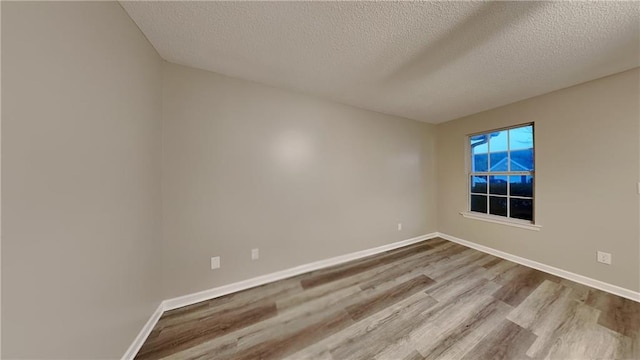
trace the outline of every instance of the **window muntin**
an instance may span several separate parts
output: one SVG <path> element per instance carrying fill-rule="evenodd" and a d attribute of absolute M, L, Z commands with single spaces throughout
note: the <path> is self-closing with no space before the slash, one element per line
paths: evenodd
<path fill-rule="evenodd" d="M 469 184 L 469 210 L 473 212 L 533 222 L 534 190 L 534 132 L 533 123 L 469 136 L 470 153 Z"/>

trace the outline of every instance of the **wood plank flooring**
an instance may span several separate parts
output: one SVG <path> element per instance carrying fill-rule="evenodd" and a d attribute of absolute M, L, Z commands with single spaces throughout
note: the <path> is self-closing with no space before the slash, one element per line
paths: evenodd
<path fill-rule="evenodd" d="M 476 251 L 442 239 L 436 238 L 363 259 L 316 271 L 167 312 L 163 315 L 137 355 L 135 359 L 319 359 L 323 360 L 364 359 L 640 359 L 640 303 L 616 296 Z"/>

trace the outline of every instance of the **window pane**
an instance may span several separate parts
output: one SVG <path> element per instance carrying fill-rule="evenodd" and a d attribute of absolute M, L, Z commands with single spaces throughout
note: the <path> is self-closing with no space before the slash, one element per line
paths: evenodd
<path fill-rule="evenodd" d="M 487 193 L 487 176 L 471 176 L 471 192 L 474 193 Z"/>
<path fill-rule="evenodd" d="M 490 202 L 489 206 L 490 214 L 503 216 L 507 216 L 507 198 L 505 197 L 497 197 L 491 196 L 490 198 Z"/>
<path fill-rule="evenodd" d="M 508 158 L 507 154 L 508 146 L 507 142 L 508 140 L 508 130 L 497 132 L 492 133 L 489 142 L 490 158 L 489 167 L 490 167 L 489 171 L 508 171 Z"/>
<path fill-rule="evenodd" d="M 490 176 L 489 192 L 492 194 L 505 195 L 507 194 L 507 176 Z"/>
<path fill-rule="evenodd" d="M 534 170 L 533 131 L 533 126 L 531 125 L 526 126 L 509 130 L 509 146 L 511 157 L 511 167 L 510 171 L 529 171 Z"/>
<path fill-rule="evenodd" d="M 488 169 L 488 147 L 487 149 L 489 134 L 485 135 L 478 135 L 470 137 L 471 155 L 471 172 L 486 172 Z"/>
<path fill-rule="evenodd" d="M 533 196 L 533 177 L 526 175 L 518 175 L 516 176 L 510 176 L 509 185 L 510 183 L 510 194 L 513 196 L 520 196 L 529 197 Z"/>
<path fill-rule="evenodd" d="M 487 213 L 487 196 L 483 195 L 471 195 L 471 205 L 470 207 L 471 211 L 479 212 L 483 213 Z"/>
<path fill-rule="evenodd" d="M 533 199 L 518 199 L 510 198 L 510 217 L 533 221 Z"/>

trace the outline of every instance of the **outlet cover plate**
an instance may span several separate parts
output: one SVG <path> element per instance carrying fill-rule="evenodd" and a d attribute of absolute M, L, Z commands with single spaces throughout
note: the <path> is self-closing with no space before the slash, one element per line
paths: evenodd
<path fill-rule="evenodd" d="M 211 270 L 220 268 L 220 258 L 219 256 L 217 257 L 211 257 Z"/>
<path fill-rule="evenodd" d="M 603 252 L 601 251 L 597 251 L 597 260 L 598 262 L 610 265 L 612 262 L 612 257 L 610 253 Z"/>

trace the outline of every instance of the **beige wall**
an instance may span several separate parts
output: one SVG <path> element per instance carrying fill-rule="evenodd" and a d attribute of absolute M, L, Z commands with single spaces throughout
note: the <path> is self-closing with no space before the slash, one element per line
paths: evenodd
<path fill-rule="evenodd" d="M 299 265 L 436 231 L 442 232 L 637 291 L 640 287 L 640 208 L 636 186 L 640 172 L 639 69 L 634 70 L 436 126 L 349 107 L 282 90 L 163 62 L 117 3 L 2 3 L 2 194 L 2 354 L 4 358 L 120 358 L 161 299 L 187 294 Z M 462 218 L 458 212 L 466 210 L 465 134 L 531 121 L 536 123 L 537 190 L 536 216 L 543 229 L 538 232 Z M 613 266 L 595 263 L 596 249 L 613 253 Z M 210 256 L 222 257 L 222 269 L 212 271 L 209 267 Z M 261 259 L 250 261 L 251 248 L 260 248 Z"/>
<path fill-rule="evenodd" d="M 640 213 L 638 198 L 639 165 L 640 69 L 629 71 L 439 125 L 437 129 L 438 179 L 438 231 L 635 291 L 640 290 L 640 236 L 638 224 Z M 536 170 L 536 219 L 543 229 L 535 231 L 464 218 L 459 213 L 467 209 L 467 185 L 465 161 L 465 141 L 468 134 L 526 122 L 535 122 Z M 598 264 L 595 259 L 597 250 L 613 253 L 613 265 Z"/>
<path fill-rule="evenodd" d="M 74 359 L 120 358 L 159 303 L 160 197 L 161 59 L 117 2 L 23 3 L 2 2 L 2 216 L 2 356 L 8 359 L 19 358 Z"/>
<path fill-rule="evenodd" d="M 241 280 L 306 263 L 413 237 L 435 231 L 435 199 L 434 126 L 319 100 L 306 96 L 190 68 L 167 64 L 164 68 L 163 119 L 163 213 L 164 232 L 163 255 L 164 297 L 173 297 Z M 221 256 L 221 268 L 212 272 L 210 268 L 210 256 Z M 251 248 L 259 248 L 261 257 L 257 262 L 250 259 Z M 403 231 L 397 231 L 398 222 L 403 223 Z"/>

